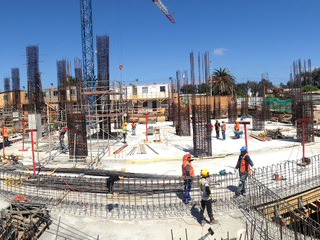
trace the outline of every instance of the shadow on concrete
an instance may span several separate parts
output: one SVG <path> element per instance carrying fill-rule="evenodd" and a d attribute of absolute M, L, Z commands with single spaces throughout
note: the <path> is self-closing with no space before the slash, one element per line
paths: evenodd
<path fill-rule="evenodd" d="M 174 146 L 176 148 L 185 152 L 189 152 L 190 154 L 194 156 L 194 154 L 193 147 L 189 145 L 185 146 L 187 147 L 183 147 L 180 145 L 176 144 L 172 144 L 172 146 Z M 182 160 L 182 157 L 181 158 Z"/>
<path fill-rule="evenodd" d="M 230 185 L 226 188 L 229 188 L 227 189 L 233 192 L 237 192 L 236 191 L 238 187 L 236 186 Z"/>
<path fill-rule="evenodd" d="M 194 218 L 198 220 L 197 221 L 200 225 L 201 221 L 200 216 L 200 210 L 199 212 L 200 205 L 198 209 L 197 204 L 198 206 L 197 202 L 194 202 L 190 210 L 191 213 Z"/>

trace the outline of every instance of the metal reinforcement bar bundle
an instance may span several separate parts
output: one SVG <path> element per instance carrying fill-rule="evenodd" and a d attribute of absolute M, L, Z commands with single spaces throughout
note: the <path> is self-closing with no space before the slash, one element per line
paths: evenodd
<path fill-rule="evenodd" d="M 45 230 L 50 224 L 50 217 L 46 209 L 44 204 L 37 204 L 33 203 L 19 202 L 20 201 L 25 201 L 25 199 L 21 199 L 25 196 L 19 195 L 14 198 L 18 202 L 13 202 L 8 208 L 1 211 L 0 226 L 0 239 L 16 240 L 17 239 L 38 239 Z"/>

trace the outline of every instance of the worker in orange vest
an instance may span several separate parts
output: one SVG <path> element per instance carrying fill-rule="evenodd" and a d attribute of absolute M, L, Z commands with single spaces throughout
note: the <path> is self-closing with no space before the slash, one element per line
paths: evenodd
<path fill-rule="evenodd" d="M 235 132 L 239 132 L 240 130 L 239 120 L 237 119 L 235 122 L 234 130 Z M 236 133 L 234 138 L 236 139 L 241 137 L 237 134 Z"/>
<path fill-rule="evenodd" d="M 254 165 L 248 154 L 246 145 L 244 146 L 240 149 L 241 153 L 239 156 L 238 163 L 237 161 L 236 169 L 239 169 L 239 173 L 240 181 L 239 186 L 236 191 L 235 196 L 236 197 L 240 196 L 241 193 L 244 197 L 246 194 L 245 195 L 246 189 L 246 181 L 250 170 L 250 166 L 253 167 Z"/>
<path fill-rule="evenodd" d="M 191 163 L 193 160 L 190 153 L 188 153 L 183 156 L 182 173 L 182 175 L 184 179 L 184 197 L 183 202 L 188 204 L 191 199 L 190 193 L 192 185 L 192 178 L 194 175 L 194 170 Z"/>
<path fill-rule="evenodd" d="M 9 141 L 8 138 L 8 130 L 6 126 L 4 125 L 1 127 L 3 128 L 2 133 L 4 138 L 4 142 L 5 144 Z"/>

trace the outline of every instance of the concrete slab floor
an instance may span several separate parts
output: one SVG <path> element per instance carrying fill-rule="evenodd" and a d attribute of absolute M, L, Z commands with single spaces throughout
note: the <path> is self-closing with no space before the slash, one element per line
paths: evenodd
<path fill-rule="evenodd" d="M 99 234 L 99 239 L 171 239 L 171 228 L 173 232 L 174 239 L 185 239 L 185 228 L 188 233 L 188 239 L 199 239 L 201 235 L 206 233 L 209 226 L 215 231 L 215 235 L 207 239 L 226 238 L 229 231 L 229 237 L 239 237 L 245 228 L 245 221 L 239 210 L 228 212 L 214 213 L 215 218 L 220 221 L 218 226 L 211 226 L 207 224 L 202 228 L 196 219 L 192 217 L 174 219 L 152 220 L 132 220 L 124 221 L 92 217 L 74 216 L 67 213 L 51 213 L 55 220 L 55 224 L 57 224 L 60 215 L 61 221 L 96 238 Z M 122 156 L 106 155 L 96 167 L 100 169 L 115 170 L 119 171 L 125 167 L 126 172 L 151 173 L 162 175 L 181 175 L 182 156 L 187 152 L 192 152 L 193 147 L 192 136 L 186 137 L 176 136 L 171 122 L 153 124 L 150 126 L 160 126 L 162 143 L 153 143 L 153 137 L 149 136 L 150 146 L 160 154 L 155 153 L 146 147 L 147 153 L 128 155 L 130 150 L 145 139 L 145 125 L 137 124 L 136 136 L 127 135 L 128 146 Z M 248 125 L 248 142 L 249 154 L 256 167 L 260 167 L 298 159 L 302 157 L 302 148 L 301 143 L 294 140 L 275 140 L 262 142 L 249 136 L 251 132 L 257 133 Z M 210 173 L 217 173 L 224 168 L 228 172 L 233 172 L 241 147 L 245 145 L 244 137 L 237 139 L 233 139 L 233 124 L 227 124 L 227 137 L 225 141 L 215 138 L 215 132 L 213 133 L 212 140 L 213 156 L 225 155 L 223 158 L 205 159 L 199 159 L 192 162 L 196 175 L 199 175 L 201 169 L 208 168 Z M 22 148 L 20 141 L 5 149 L 7 155 L 13 153 L 23 155 L 22 163 L 31 170 L 32 162 L 31 143 L 27 142 L 24 147 L 29 150 L 25 152 L 17 151 Z M 69 161 L 68 154 L 64 155 L 60 154 L 55 160 L 45 166 L 50 167 L 74 167 L 73 163 Z M 282 134 L 295 136 L 295 129 L 292 125 L 273 122 L 266 124 L 265 129 L 275 129 L 279 127 L 289 129 Z M 310 156 L 320 153 L 320 139 L 316 137 L 314 143 L 306 144 L 305 155 Z M 49 231 L 45 232 L 40 239 L 55 239 L 56 226 L 52 225 Z M 35 153 L 36 162 L 43 161 L 49 156 L 48 152 Z M 105 145 L 109 140 L 91 140 L 96 145 L 90 148 L 96 154 L 98 142 Z M 119 142 L 112 145 L 111 150 L 121 147 L 123 143 Z M 85 164 L 80 167 L 87 167 Z M 59 232 L 64 232 L 60 228 Z"/>

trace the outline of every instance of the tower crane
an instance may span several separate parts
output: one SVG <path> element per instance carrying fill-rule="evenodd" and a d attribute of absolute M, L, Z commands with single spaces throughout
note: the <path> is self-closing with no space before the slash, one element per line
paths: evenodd
<path fill-rule="evenodd" d="M 93 41 L 92 18 L 92 7 L 91 0 L 80 0 L 81 20 L 81 30 L 82 42 L 83 74 L 83 78 L 85 90 L 83 91 L 95 91 L 96 84 L 96 80 L 94 76 L 94 56 Z M 95 96 L 93 95 L 91 96 L 85 96 L 85 106 L 88 106 L 89 102 L 92 105 L 93 114 L 95 111 Z M 88 111 L 88 109 L 85 110 Z"/>
<path fill-rule="evenodd" d="M 157 6 L 165 15 L 172 23 L 175 23 L 175 21 L 173 17 L 169 12 L 168 10 L 161 1 L 162 0 L 152 0 Z"/>

